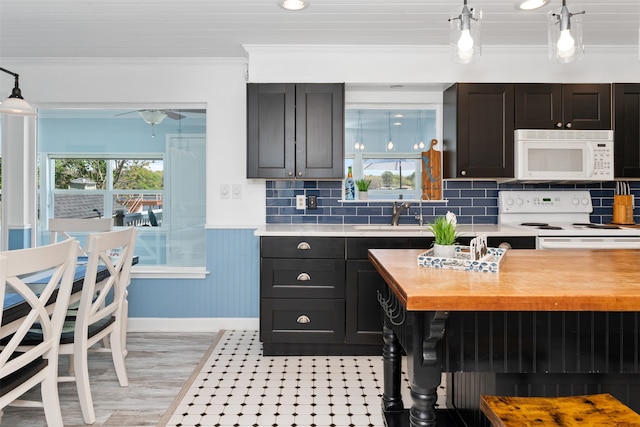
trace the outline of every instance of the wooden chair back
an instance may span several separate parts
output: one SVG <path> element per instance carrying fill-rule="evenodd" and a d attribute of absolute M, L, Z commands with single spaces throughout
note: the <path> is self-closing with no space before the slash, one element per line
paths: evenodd
<path fill-rule="evenodd" d="M 0 334 L 4 340 L 0 355 L 0 410 L 15 401 L 27 391 L 40 383 L 42 388 L 42 404 L 48 425 L 62 425 L 57 386 L 58 360 L 58 353 L 61 331 L 67 309 L 74 278 L 79 244 L 75 239 L 69 239 L 62 242 L 33 248 L 1 252 L 2 264 L 0 268 L 0 293 L 3 298 L 9 293 L 19 295 L 30 307 L 28 314 L 4 325 Z M 35 327 L 42 329 L 42 341 L 36 345 L 25 349 L 20 346 L 28 332 Z M 39 275 L 37 290 L 29 282 L 35 275 Z M 51 301 L 56 302 L 50 315 L 49 311 Z"/>
<path fill-rule="evenodd" d="M 90 218 L 86 219 L 70 218 L 51 218 L 49 220 L 48 227 L 51 234 L 51 243 L 70 238 L 76 236 L 71 236 L 70 233 L 79 233 L 102 232 L 112 231 L 114 222 L 113 218 Z M 87 256 L 86 251 L 80 246 L 80 255 Z"/>

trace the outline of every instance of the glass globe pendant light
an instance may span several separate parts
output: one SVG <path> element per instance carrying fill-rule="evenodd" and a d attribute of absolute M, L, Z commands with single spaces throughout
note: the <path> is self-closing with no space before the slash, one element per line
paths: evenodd
<path fill-rule="evenodd" d="M 481 55 L 480 27 L 481 11 L 467 6 L 467 0 L 464 0 L 463 8 L 460 14 L 453 13 L 453 16 L 449 19 L 450 25 L 450 35 L 451 59 L 455 62 L 464 63 L 468 63 L 478 59 Z"/>
<path fill-rule="evenodd" d="M 581 59 L 584 54 L 584 46 L 582 40 L 582 26 L 581 17 L 585 12 L 570 13 L 566 5 L 566 0 L 563 0 L 561 8 L 559 12 L 549 12 L 548 36 L 549 48 L 549 58 L 553 61 L 564 63 L 572 62 Z"/>

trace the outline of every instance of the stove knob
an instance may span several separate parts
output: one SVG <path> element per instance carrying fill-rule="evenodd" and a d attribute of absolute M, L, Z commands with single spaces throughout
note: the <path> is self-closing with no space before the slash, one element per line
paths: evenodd
<path fill-rule="evenodd" d="M 524 203 L 523 199 L 519 198 L 518 198 L 516 202 L 516 203 L 518 206 L 522 206 Z"/>
<path fill-rule="evenodd" d="M 512 206 L 514 203 L 513 199 L 510 197 L 509 196 L 506 200 L 506 204 L 510 206 Z"/>
<path fill-rule="evenodd" d="M 578 198 L 574 197 L 572 200 L 573 205 L 578 205 L 580 204 L 580 200 Z"/>
<path fill-rule="evenodd" d="M 584 205 L 588 205 L 590 201 L 587 197 L 584 197 L 582 200 L 582 204 Z"/>

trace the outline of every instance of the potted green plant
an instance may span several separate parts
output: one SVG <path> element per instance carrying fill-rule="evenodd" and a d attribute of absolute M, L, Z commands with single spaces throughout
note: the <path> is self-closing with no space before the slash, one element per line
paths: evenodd
<path fill-rule="evenodd" d="M 440 257 L 453 258 L 455 254 L 455 244 L 458 237 L 457 226 L 457 219 L 455 214 L 449 211 L 445 216 L 436 217 L 433 223 L 429 224 L 429 228 L 434 236 L 434 256 Z"/>
<path fill-rule="evenodd" d="M 358 189 L 358 196 L 360 200 L 364 200 L 368 199 L 368 189 L 371 183 L 371 180 L 359 179 L 357 180 L 356 181 L 356 185 Z"/>

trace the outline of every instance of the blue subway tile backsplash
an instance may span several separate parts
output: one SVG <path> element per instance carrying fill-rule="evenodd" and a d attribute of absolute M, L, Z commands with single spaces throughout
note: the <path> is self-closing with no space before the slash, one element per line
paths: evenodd
<path fill-rule="evenodd" d="M 277 224 L 389 224 L 391 217 L 391 201 L 342 201 L 342 180 L 326 181 L 273 180 L 266 182 L 266 223 Z M 443 197 L 446 201 L 423 202 L 422 212 L 425 222 L 432 222 L 435 217 L 452 210 L 457 216 L 458 222 L 462 224 L 497 224 L 498 218 L 498 191 L 537 189 L 553 189 L 561 190 L 584 189 L 590 190 L 594 209 L 590 220 L 595 223 L 607 223 L 612 221 L 612 209 L 615 184 L 611 182 L 580 184 L 499 184 L 494 181 L 477 181 L 443 180 Z M 296 210 L 296 195 L 316 195 L 318 208 L 314 210 Z M 400 218 L 400 224 L 416 224 L 415 216 L 420 210 L 418 203 L 413 201 L 411 206 Z M 640 196 L 640 182 L 630 182 L 632 193 L 636 197 Z M 635 223 L 640 223 L 640 209 L 635 209 L 634 214 Z"/>

